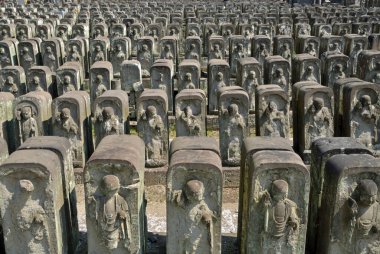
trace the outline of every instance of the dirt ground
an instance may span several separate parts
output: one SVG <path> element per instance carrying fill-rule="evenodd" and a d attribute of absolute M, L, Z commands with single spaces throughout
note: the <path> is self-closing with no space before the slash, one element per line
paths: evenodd
<path fill-rule="evenodd" d="M 148 202 L 146 212 L 148 221 L 147 254 L 165 254 L 166 228 L 166 215 L 165 186 L 161 185 L 151 186 L 145 188 L 146 198 Z M 236 237 L 237 229 L 238 205 L 238 192 L 237 188 L 225 188 L 223 192 L 222 230 L 222 254 L 232 254 L 237 253 Z M 79 227 L 81 238 L 81 243 L 76 254 L 85 254 L 87 249 L 86 237 L 87 230 L 85 216 L 84 189 L 83 184 L 77 184 L 76 187 L 77 197 L 78 217 Z"/>

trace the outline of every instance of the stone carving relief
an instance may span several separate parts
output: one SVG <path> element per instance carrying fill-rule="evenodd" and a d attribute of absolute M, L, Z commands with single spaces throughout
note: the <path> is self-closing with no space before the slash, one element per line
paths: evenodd
<path fill-rule="evenodd" d="M 117 135 L 122 134 L 122 125 L 119 120 L 119 118 L 115 113 L 115 111 L 113 107 L 109 106 L 106 106 L 102 108 L 98 107 L 95 113 L 96 121 L 101 125 L 101 129 L 99 140 L 100 140 L 104 137 L 110 135 Z"/>
<path fill-rule="evenodd" d="M 256 50 L 255 57 L 260 63 L 263 67 L 265 60 L 265 58 L 269 56 L 270 54 L 265 43 L 261 43 L 257 49 Z"/>
<path fill-rule="evenodd" d="M 143 44 L 139 50 L 138 51 L 137 55 L 137 59 L 141 64 L 142 72 L 142 76 L 145 77 L 149 77 L 150 75 L 150 68 L 152 64 L 153 58 L 152 53 L 151 55 L 151 50 L 147 44 Z"/>
<path fill-rule="evenodd" d="M 306 65 L 302 75 L 302 81 L 311 81 L 318 82 L 317 77 L 315 71 L 316 73 L 316 70 L 314 66 L 310 65 L 307 66 Z"/>
<path fill-rule="evenodd" d="M 3 92 L 8 92 L 12 93 L 15 97 L 18 97 L 19 96 L 21 91 L 20 91 L 16 82 L 15 83 L 15 78 L 11 73 L 7 73 L 6 77 L 3 84 L 3 89 L 2 87 Z"/>
<path fill-rule="evenodd" d="M 263 136 L 280 137 L 288 137 L 288 126 L 286 116 L 287 114 L 285 106 L 280 104 L 285 104 L 275 99 L 271 99 L 262 103 L 262 107 L 263 113 L 261 122 L 263 127 L 261 127 Z"/>
<path fill-rule="evenodd" d="M 259 85 L 258 80 L 256 76 L 256 72 L 252 70 L 253 71 L 249 71 L 243 84 L 243 89 L 247 92 L 249 99 L 250 104 L 249 106 L 249 110 L 254 112 L 255 108 L 255 92 L 258 85 Z"/>
<path fill-rule="evenodd" d="M 358 57 L 361 52 L 362 52 L 363 48 L 363 47 L 362 43 L 356 43 L 354 47 L 349 56 L 350 56 L 351 67 L 351 71 L 352 75 L 356 75 L 357 71 Z"/>
<path fill-rule="evenodd" d="M 35 109 L 32 106 L 28 105 L 20 105 L 16 110 L 16 116 L 18 131 L 20 143 L 22 143 L 27 139 L 31 137 L 38 136 L 39 136 L 38 126 L 37 124 L 36 117 L 37 113 Z"/>
<path fill-rule="evenodd" d="M 47 46 L 45 50 L 44 51 L 43 58 L 43 62 L 45 66 L 49 67 L 52 72 L 55 72 L 58 67 L 57 64 L 57 58 L 54 52 L 53 53 L 53 49 L 51 46 Z"/>

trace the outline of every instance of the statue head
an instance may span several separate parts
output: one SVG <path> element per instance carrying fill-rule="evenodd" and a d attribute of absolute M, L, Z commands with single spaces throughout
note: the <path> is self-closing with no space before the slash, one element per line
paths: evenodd
<path fill-rule="evenodd" d="M 38 76 L 34 76 L 32 82 L 34 85 L 38 86 L 40 83 L 40 78 Z"/>
<path fill-rule="evenodd" d="M 219 51 L 220 49 L 220 48 L 219 44 L 214 44 L 213 47 L 214 52 L 215 51 Z"/>
<path fill-rule="evenodd" d="M 355 49 L 358 50 L 362 49 L 362 43 L 356 43 L 355 45 Z"/>
<path fill-rule="evenodd" d="M 62 120 L 66 120 L 70 118 L 71 114 L 71 112 L 69 108 L 64 108 L 61 110 L 60 117 Z"/>
<path fill-rule="evenodd" d="M 5 54 L 5 48 L 4 47 L 0 47 L 0 54 Z"/>
<path fill-rule="evenodd" d="M 102 190 L 102 191 L 105 196 L 110 197 L 114 196 L 119 191 L 120 187 L 120 182 L 118 177 L 114 175 L 107 175 L 102 178 L 101 186 Z"/>
<path fill-rule="evenodd" d="M 96 45 L 95 47 L 95 51 L 98 52 L 102 51 L 101 50 L 101 46 L 100 45 Z"/>
<path fill-rule="evenodd" d="M 233 103 L 231 104 L 227 107 L 228 114 L 231 116 L 235 116 L 238 112 L 238 105 Z"/>
<path fill-rule="evenodd" d="M 274 101 L 270 101 L 268 105 L 268 108 L 270 112 L 278 111 L 277 110 L 277 105 Z"/>
<path fill-rule="evenodd" d="M 363 107 L 368 106 L 370 106 L 372 104 L 371 101 L 371 97 L 368 95 L 363 95 L 360 100 L 362 104 Z"/>
<path fill-rule="evenodd" d="M 170 46 L 171 45 L 167 44 L 164 46 L 164 50 L 167 52 L 171 51 L 170 50 Z"/>
<path fill-rule="evenodd" d="M 239 45 L 238 43 L 236 47 L 238 51 L 242 51 L 243 49 L 243 44 L 239 43 Z"/>
<path fill-rule="evenodd" d="M 28 54 L 29 50 L 29 48 L 25 47 L 24 47 L 21 52 L 23 55 Z"/>
<path fill-rule="evenodd" d="M 363 204 L 368 206 L 374 204 L 377 200 L 378 187 L 374 181 L 369 179 L 359 180 L 357 188 L 359 196 L 359 202 Z"/>
<path fill-rule="evenodd" d="M 343 65 L 341 64 L 336 64 L 334 68 L 336 72 L 342 72 L 343 70 Z"/>
<path fill-rule="evenodd" d="M 278 77 L 282 77 L 284 74 L 283 69 L 281 68 L 277 68 L 275 71 L 276 76 Z"/>
<path fill-rule="evenodd" d="M 148 105 L 146 112 L 147 110 L 147 113 L 148 117 L 152 117 L 157 115 L 157 110 L 155 106 L 151 105 L 149 107 Z"/>
<path fill-rule="evenodd" d="M 184 192 L 188 201 L 192 203 L 193 202 L 198 202 L 204 199 L 204 193 L 205 189 L 203 184 L 201 181 L 197 180 L 190 180 L 185 184 L 184 188 Z"/>
<path fill-rule="evenodd" d="M 189 106 L 187 106 L 184 108 L 184 112 L 186 116 L 192 116 L 193 114 L 191 106 L 187 105 Z"/>
<path fill-rule="evenodd" d="M 147 44 L 143 44 L 142 47 L 142 51 L 148 51 L 148 45 Z"/>
<path fill-rule="evenodd" d="M 262 50 L 265 50 L 266 49 L 266 45 L 263 43 L 261 43 L 259 47 L 261 51 Z"/>
<path fill-rule="evenodd" d="M 11 76 L 7 76 L 6 79 L 6 83 L 11 84 L 13 84 L 14 80 L 15 79 Z"/>
<path fill-rule="evenodd" d="M 314 50 L 314 44 L 310 43 L 309 44 L 308 42 L 307 47 L 309 50 Z"/>
<path fill-rule="evenodd" d="M 284 43 L 283 46 L 285 50 L 288 50 L 289 48 L 289 44 L 288 43 Z"/>
<path fill-rule="evenodd" d="M 101 83 L 103 80 L 103 76 L 99 74 L 99 75 L 96 76 L 96 82 Z"/>
<path fill-rule="evenodd" d="M 220 82 L 221 81 L 223 80 L 223 73 L 222 72 L 218 72 L 216 75 L 216 80 Z"/>
<path fill-rule="evenodd" d="M 191 81 L 192 80 L 192 76 L 191 73 L 186 73 L 184 79 L 186 81 Z"/>
<path fill-rule="evenodd" d="M 255 71 L 250 71 L 248 74 L 247 78 L 252 79 L 253 79 L 257 76 L 256 75 Z"/>
<path fill-rule="evenodd" d="M 27 106 L 24 106 L 21 110 L 21 117 L 24 119 L 28 119 L 32 117 L 32 111 L 31 107 Z"/>
<path fill-rule="evenodd" d="M 105 107 L 102 112 L 103 118 L 106 120 L 111 119 L 111 118 L 114 114 L 114 109 L 111 107 Z"/>
<path fill-rule="evenodd" d="M 19 186 L 21 191 L 25 193 L 30 193 L 34 191 L 34 187 L 33 183 L 29 180 L 23 179 L 19 181 Z"/>
<path fill-rule="evenodd" d="M 192 43 L 191 45 L 190 43 L 190 50 L 192 50 L 196 49 L 196 45 Z"/>
<path fill-rule="evenodd" d="M 308 74 L 312 74 L 314 70 L 314 67 L 312 66 L 308 66 L 306 67 L 306 71 Z"/>
<path fill-rule="evenodd" d="M 52 48 L 49 46 L 46 47 L 46 52 L 48 53 L 52 53 Z"/>
<path fill-rule="evenodd" d="M 276 201 L 280 201 L 286 199 L 288 195 L 288 184 L 286 181 L 282 180 L 276 180 L 272 182 L 271 193 L 272 198 Z"/>
<path fill-rule="evenodd" d="M 319 110 L 323 108 L 324 106 L 324 102 L 322 98 L 314 98 L 313 103 L 314 108 L 317 110 Z"/>

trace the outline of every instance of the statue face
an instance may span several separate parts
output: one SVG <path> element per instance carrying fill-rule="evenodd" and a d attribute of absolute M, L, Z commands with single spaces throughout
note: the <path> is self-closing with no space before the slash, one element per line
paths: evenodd
<path fill-rule="evenodd" d="M 39 85 L 40 80 L 38 76 L 36 76 L 33 78 L 33 82 L 35 85 Z"/>
<path fill-rule="evenodd" d="M 191 81 L 191 74 L 190 73 L 186 73 L 185 76 L 185 80 L 187 81 Z"/>
<path fill-rule="evenodd" d="M 0 47 L 0 54 L 5 54 L 5 49 L 2 47 Z"/>
<path fill-rule="evenodd" d="M 195 203 L 200 201 L 203 200 L 204 192 L 204 187 L 203 183 L 197 180 L 191 180 L 186 183 L 184 190 L 187 200 L 191 203 Z"/>
<path fill-rule="evenodd" d="M 114 114 L 113 108 L 109 107 L 106 107 L 103 111 L 103 116 L 107 121 L 107 119 L 111 119 L 111 118 Z"/>
<path fill-rule="evenodd" d="M 27 119 L 31 118 L 31 108 L 29 107 L 24 107 L 23 109 L 22 107 L 21 114 L 21 115 L 23 119 Z"/>
<path fill-rule="evenodd" d="M 96 78 L 96 82 L 101 83 L 103 80 L 103 76 L 101 75 L 97 75 Z"/>
<path fill-rule="evenodd" d="M 61 114 L 60 116 L 62 120 L 65 120 L 69 118 L 70 116 L 70 110 L 68 108 L 64 108 L 63 110 L 62 108 Z"/>
<path fill-rule="evenodd" d="M 64 80 L 63 78 L 64 83 L 69 84 L 71 81 L 71 77 L 69 76 L 64 76 Z"/>
<path fill-rule="evenodd" d="M 148 49 L 148 47 L 145 43 L 142 47 L 143 52 L 144 51 L 147 51 Z"/>
<path fill-rule="evenodd" d="M 7 83 L 11 84 L 15 81 L 14 80 L 12 76 L 7 76 L 6 80 L 7 82 Z"/>
<path fill-rule="evenodd" d="M 152 117 L 156 115 L 157 115 L 157 111 L 155 107 L 153 106 L 149 106 L 147 109 L 147 113 L 148 117 Z"/>
<path fill-rule="evenodd" d="M 217 72 L 216 79 L 218 81 L 222 81 L 223 79 L 223 75 L 220 71 L 218 74 Z"/>
<path fill-rule="evenodd" d="M 46 50 L 47 53 L 52 53 L 52 48 L 51 47 L 47 47 Z"/>

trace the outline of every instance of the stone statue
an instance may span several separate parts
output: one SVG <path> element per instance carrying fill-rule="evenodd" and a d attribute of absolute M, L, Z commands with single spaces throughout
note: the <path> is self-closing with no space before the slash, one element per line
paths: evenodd
<path fill-rule="evenodd" d="M 100 123 L 101 121 L 102 131 L 102 137 L 109 135 L 117 135 L 121 134 L 120 131 L 120 124 L 117 115 L 115 115 L 114 109 L 111 107 L 104 107 L 102 111 L 101 112 L 97 112 L 97 119 Z"/>
<path fill-rule="evenodd" d="M 101 61 L 105 61 L 105 55 L 104 53 L 101 45 L 96 45 L 94 51 L 93 62 Z"/>
<path fill-rule="evenodd" d="M 184 236 L 179 243 L 178 249 L 178 253 L 196 254 L 199 253 L 213 253 L 214 241 L 214 235 L 213 228 L 216 217 L 215 212 L 211 211 L 204 198 L 205 190 L 204 184 L 198 180 L 188 180 L 182 190 L 173 191 L 172 201 L 183 210 L 184 216 L 185 214 L 183 229 Z"/>
<path fill-rule="evenodd" d="M 333 137 L 333 118 L 329 109 L 324 106 L 324 100 L 321 98 L 314 98 L 312 103 L 309 107 L 307 112 L 306 121 L 306 129 L 308 134 L 305 147 L 309 148 L 314 140 L 325 137 Z"/>
<path fill-rule="evenodd" d="M 5 48 L 4 47 L 0 47 L 0 63 L 2 68 L 7 67 L 5 66 L 10 66 L 11 64 L 11 60 L 6 52 Z"/>
<path fill-rule="evenodd" d="M 29 88 L 33 91 L 44 91 L 42 87 L 41 86 L 40 78 L 38 76 L 34 76 L 32 80 L 30 82 L 30 84 L 29 82 L 31 88 Z"/>
<path fill-rule="evenodd" d="M 68 39 L 67 33 L 66 29 L 62 28 L 59 28 L 57 33 L 57 37 L 62 38 L 62 40 L 66 42 Z"/>
<path fill-rule="evenodd" d="M 67 75 L 66 74 L 63 78 L 62 82 L 62 86 L 63 92 L 64 93 L 72 91 L 75 91 L 76 89 L 73 83 L 72 84 L 71 76 Z"/>
<path fill-rule="evenodd" d="M 272 75 L 272 83 L 275 84 L 279 85 L 281 88 L 285 90 L 287 87 L 287 81 L 282 68 L 277 68 Z"/>
<path fill-rule="evenodd" d="M 262 66 L 264 65 L 265 59 L 265 58 L 269 56 L 269 51 L 267 49 L 266 44 L 262 43 L 261 43 L 256 52 L 256 57 L 258 61 L 259 61 Z"/>
<path fill-rule="evenodd" d="M 99 29 L 95 29 L 94 34 L 94 38 L 101 37 L 102 35 L 102 31 Z"/>
<path fill-rule="evenodd" d="M 306 48 L 305 49 L 305 53 L 306 53 L 310 55 L 316 57 L 317 55 L 317 51 L 316 53 L 315 47 L 313 43 L 308 43 Z"/>
<path fill-rule="evenodd" d="M 374 181 L 369 179 L 364 179 L 359 181 L 353 195 L 349 196 L 347 201 L 349 209 L 349 230 L 347 233 L 347 243 L 350 249 L 350 253 L 358 254 L 369 253 L 378 253 L 380 248 L 380 206 L 377 199 L 378 187 Z"/>
<path fill-rule="evenodd" d="M 228 161 L 233 163 L 240 161 L 240 153 L 241 143 L 244 136 L 244 131 L 246 127 L 245 121 L 243 116 L 239 113 L 239 109 L 237 104 L 231 103 L 227 108 L 226 112 L 223 113 L 228 116 L 227 123 L 227 127 L 225 131 L 225 135 L 227 136 L 228 144 Z"/>
<path fill-rule="evenodd" d="M 199 55 L 197 51 L 197 48 L 195 44 L 190 44 L 187 52 L 186 53 L 186 59 L 194 59 L 199 61 Z"/>
<path fill-rule="evenodd" d="M 38 127 L 37 122 L 34 117 L 34 115 L 30 106 L 25 106 L 20 109 L 17 110 L 17 116 L 19 132 L 20 143 L 22 143 L 28 139 L 30 137 L 38 136 Z"/>
<path fill-rule="evenodd" d="M 317 79 L 314 74 L 314 67 L 312 66 L 307 66 L 305 69 L 305 71 L 302 77 L 302 80 L 305 81 L 311 81 L 318 82 Z"/>
<path fill-rule="evenodd" d="M 300 219 L 297 214 L 297 204 L 288 198 L 288 183 L 284 180 L 274 180 L 272 183 L 270 192 L 265 189 L 261 194 L 261 198 L 263 205 L 264 218 L 262 238 L 262 253 L 272 253 L 291 254 L 296 253 L 296 246 L 298 238 L 300 222 Z"/>
<path fill-rule="evenodd" d="M 239 43 L 240 44 L 237 44 L 232 53 L 232 60 L 231 67 L 233 72 L 236 73 L 237 65 L 237 60 L 238 62 L 240 58 L 244 58 L 245 57 L 243 44 Z"/>
<path fill-rule="evenodd" d="M 155 162 L 159 163 L 162 159 L 163 151 L 163 139 L 164 123 L 161 117 L 157 114 L 157 110 L 155 106 L 151 105 L 147 107 L 146 111 L 140 112 L 143 121 L 144 129 L 144 139 L 146 146 L 146 156 L 147 162 L 152 161 L 150 162 Z"/>
<path fill-rule="evenodd" d="M 69 50 L 69 52 L 67 56 L 67 61 L 82 62 L 82 57 L 80 52 L 79 51 L 77 46 L 75 45 L 73 45 Z"/>
<path fill-rule="evenodd" d="M 250 111 L 254 111 L 255 109 L 255 92 L 258 85 L 258 80 L 257 80 L 255 71 L 250 71 L 243 84 L 243 89 L 248 93 L 250 104 L 249 109 Z"/>
<path fill-rule="evenodd" d="M 374 105 L 372 105 L 371 97 L 368 95 L 362 95 L 358 102 L 356 104 L 353 110 L 352 115 L 351 126 L 352 130 L 351 133 L 352 137 L 358 139 L 362 143 L 368 147 L 372 149 L 378 139 L 377 134 L 377 128 L 376 128 L 378 117 L 377 119 L 376 109 Z"/>
<path fill-rule="evenodd" d="M 279 137 L 287 137 L 287 131 L 286 120 L 284 112 L 278 110 L 277 105 L 275 101 L 269 101 L 267 108 L 266 108 L 263 116 L 264 120 L 263 122 L 264 132 L 264 136 Z"/>
<path fill-rule="evenodd" d="M 353 49 L 350 54 L 351 70 L 351 72 L 354 76 L 357 72 L 357 70 L 358 58 L 359 54 L 362 52 L 363 48 L 363 47 L 362 43 L 356 43 Z"/>
<path fill-rule="evenodd" d="M 33 66 L 35 66 L 35 64 L 33 60 L 33 58 L 30 53 L 29 48 L 25 47 L 21 50 L 21 60 L 23 64 L 24 69 L 27 70 L 31 68 Z"/>
<path fill-rule="evenodd" d="M 212 59 L 223 59 L 223 53 L 221 49 L 220 50 L 220 45 L 218 44 L 214 44 L 211 51 L 209 53 L 209 58 Z"/>
<path fill-rule="evenodd" d="M 150 54 L 148 46 L 149 45 L 143 44 L 141 48 L 138 52 L 137 56 L 137 60 L 141 63 L 142 71 L 142 75 L 143 77 L 147 77 L 150 76 L 150 70 L 152 58 L 151 52 Z"/>
<path fill-rule="evenodd" d="M 106 91 L 107 91 L 107 87 L 103 84 L 103 76 L 100 74 L 98 74 L 95 79 L 96 89 L 95 93 L 96 97 L 97 97 L 101 95 Z"/>
<path fill-rule="evenodd" d="M 90 204 L 91 210 L 95 212 L 95 219 L 98 225 L 98 232 L 102 240 L 104 245 L 107 249 L 112 250 L 119 248 L 125 248 L 130 251 L 131 249 L 131 225 L 130 210 L 127 201 L 119 194 L 120 186 L 120 182 L 118 177 L 114 175 L 106 175 L 101 179 L 100 190 L 100 195 L 92 197 L 92 200 Z"/>
<path fill-rule="evenodd" d="M 167 92 L 167 86 L 164 81 L 163 78 L 164 80 L 164 76 L 161 72 L 160 74 L 159 72 L 158 77 L 156 80 L 157 84 L 158 84 L 158 88 L 166 92 Z"/>
<path fill-rule="evenodd" d="M 1 34 L 2 41 L 3 40 L 8 39 L 10 37 L 8 31 L 6 29 L 2 29 Z"/>
<path fill-rule="evenodd" d="M 18 32 L 18 38 L 16 38 L 20 41 L 22 41 L 28 39 L 27 37 L 27 33 L 24 29 L 20 29 Z"/>
<path fill-rule="evenodd" d="M 35 188 L 33 184 L 30 180 L 23 179 L 18 182 L 19 191 L 14 194 L 14 204 L 12 204 L 12 214 L 13 222 L 17 231 L 20 246 L 18 248 L 26 253 L 41 254 L 50 254 L 48 240 L 49 241 L 47 216 L 44 208 L 40 205 L 40 201 L 37 197 L 33 197 L 32 198 Z M 36 200 L 32 199 L 36 198 Z"/>
<path fill-rule="evenodd" d="M 329 80 L 329 85 L 332 86 L 338 79 L 342 79 L 346 78 L 346 76 L 343 70 L 343 65 L 341 64 L 336 64 L 332 70 L 332 73 L 330 73 Z"/>
<path fill-rule="evenodd" d="M 38 37 L 42 40 L 44 41 L 44 40 L 48 39 L 48 37 L 44 29 L 39 29 L 38 33 Z"/>
<path fill-rule="evenodd" d="M 4 83 L 3 90 L 5 92 L 9 92 L 13 94 L 16 98 L 19 94 L 19 90 L 17 85 L 14 81 L 14 78 L 11 76 L 7 76 Z"/>
<path fill-rule="evenodd" d="M 49 67 L 52 72 L 55 72 L 58 67 L 56 63 L 56 57 L 53 52 L 51 47 L 49 46 L 45 48 L 47 49 L 46 50 L 43 56 L 43 63 L 48 67 Z"/>
<path fill-rule="evenodd" d="M 113 59 L 116 63 L 116 65 L 121 66 L 122 63 L 125 59 L 126 61 L 126 55 L 122 49 L 122 45 L 119 43 L 115 45 L 112 53 L 113 53 L 114 58 Z"/>
<path fill-rule="evenodd" d="M 193 82 L 192 81 L 192 77 L 191 73 L 186 73 L 184 76 L 184 89 L 194 89 L 196 88 Z"/>
<path fill-rule="evenodd" d="M 189 106 L 186 106 L 180 116 L 180 119 L 184 122 L 188 132 L 189 137 L 190 136 L 200 136 L 201 127 L 199 122 L 196 115 L 195 117 L 193 114 L 193 112 L 191 106 L 187 105 Z"/>
<path fill-rule="evenodd" d="M 213 86 L 214 92 L 213 90 L 212 97 L 213 97 L 211 100 L 211 95 L 210 97 L 210 101 L 212 100 L 214 102 L 214 110 L 218 111 L 217 106 L 218 108 L 217 101 L 217 96 L 218 92 L 221 88 L 226 86 L 225 82 L 224 81 L 223 73 L 222 72 L 218 72 L 215 77 L 215 82 Z"/>
<path fill-rule="evenodd" d="M 284 43 L 281 48 L 280 53 L 281 56 L 288 61 L 291 62 L 292 54 L 291 49 L 290 51 L 290 47 L 288 43 Z"/>
<path fill-rule="evenodd" d="M 68 108 L 63 108 L 61 111 L 56 114 L 55 120 L 55 124 L 58 129 L 58 130 L 57 134 L 60 136 L 65 137 L 69 140 L 72 148 L 72 153 L 73 159 L 77 159 L 80 158 L 81 154 L 80 149 L 80 141 L 79 141 L 77 136 L 79 129 L 73 118 L 72 119 L 71 110 Z"/>
<path fill-rule="evenodd" d="M 379 84 L 380 84 L 380 61 L 376 61 L 378 62 L 375 62 L 373 67 L 372 68 L 372 69 L 369 74 L 370 77 L 369 80 L 374 83 Z"/>
<path fill-rule="evenodd" d="M 161 53 L 161 59 L 166 59 L 174 61 L 172 60 L 174 60 L 174 56 L 171 50 L 171 48 L 169 44 L 166 44 L 164 47 L 163 51 Z"/>

